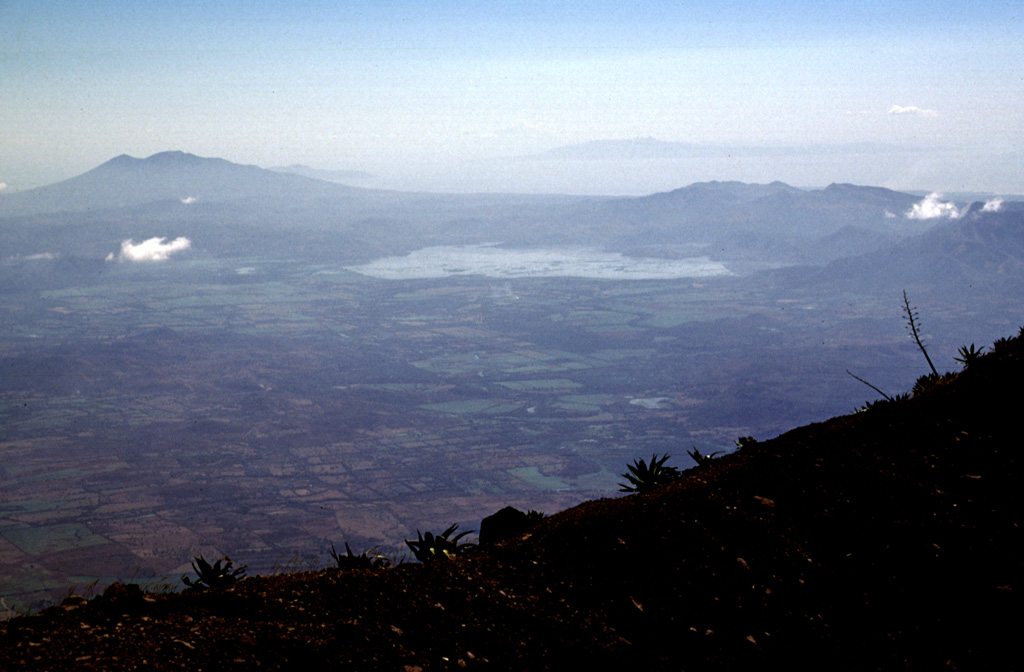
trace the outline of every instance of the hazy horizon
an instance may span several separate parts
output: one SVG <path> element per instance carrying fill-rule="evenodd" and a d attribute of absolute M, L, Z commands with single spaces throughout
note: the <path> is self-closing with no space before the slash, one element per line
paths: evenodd
<path fill-rule="evenodd" d="M 911 2 L 726 4 L 624 3 L 321 3 L 271 2 L 249 7 L 219 2 L 169 6 L 102 0 L 93 4 L 8 2 L 0 6 L 0 53 L 4 61 L 3 141 L 0 145 L 0 191 L 15 192 L 68 179 L 123 153 L 142 158 L 169 149 L 266 167 L 300 164 L 319 170 L 368 173 L 352 180 L 357 186 L 422 191 L 642 195 L 709 180 L 775 181 L 804 186 L 846 182 L 917 191 L 1024 193 L 1018 132 L 1024 125 L 1019 63 L 1024 61 L 1024 12 L 1008 3 Z M 662 142 L 660 151 L 637 151 L 650 138 Z M 581 155 L 555 150 L 592 143 Z"/>

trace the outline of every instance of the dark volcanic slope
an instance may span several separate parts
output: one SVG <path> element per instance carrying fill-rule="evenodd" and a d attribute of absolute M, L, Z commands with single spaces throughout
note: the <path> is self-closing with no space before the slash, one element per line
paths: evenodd
<path fill-rule="evenodd" d="M 954 380 L 941 383 L 912 399 L 799 429 L 687 473 L 683 479 L 652 494 L 591 502 L 550 517 L 529 536 L 477 555 L 434 566 L 406 566 L 382 572 L 322 572 L 246 580 L 230 591 L 148 597 L 116 587 L 84 606 L 73 602 L 0 626 L 0 657 L 4 669 L 547 669 L 751 669 L 766 664 L 787 669 L 1016 669 L 1020 660 L 1016 632 L 1020 612 L 1021 540 L 1017 417 L 1024 360 L 1020 339 L 1004 343 Z"/>

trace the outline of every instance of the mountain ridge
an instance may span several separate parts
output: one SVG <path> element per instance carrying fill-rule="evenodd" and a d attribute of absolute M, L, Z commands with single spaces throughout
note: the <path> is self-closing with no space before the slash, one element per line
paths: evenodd
<path fill-rule="evenodd" d="M 1008 203 L 998 212 L 984 212 L 982 203 L 975 203 L 962 217 L 941 219 L 930 229 L 917 236 L 891 240 L 885 248 L 868 250 L 837 259 L 813 271 L 801 282 L 828 282 L 834 287 L 844 287 L 854 291 L 876 291 L 895 285 L 914 289 L 916 296 L 925 293 L 948 298 L 968 298 L 972 292 L 984 288 L 1008 296 L 1016 296 L 1024 287 L 1024 204 Z M 778 271 L 781 276 L 787 275 L 789 270 Z"/>
<path fill-rule="evenodd" d="M 0 196 L 0 217 L 11 223 L 0 235 L 0 256 L 14 257 L 38 252 L 40 230 L 45 232 L 50 254 L 106 256 L 126 238 L 141 239 L 156 236 L 189 236 L 197 247 L 215 254 L 232 254 L 241 239 L 259 240 L 266 253 L 312 254 L 355 261 L 405 253 L 430 245 L 475 244 L 499 241 L 511 246 L 557 245 L 595 247 L 636 256 L 692 256 L 695 250 L 712 249 L 717 260 L 753 268 L 800 264 L 819 266 L 872 253 L 878 259 L 833 267 L 837 272 L 857 266 L 883 265 L 891 250 L 910 251 L 916 238 L 935 228 L 935 236 L 954 235 L 943 218 L 915 219 L 907 216 L 920 197 L 879 187 L 835 183 L 821 189 L 796 188 L 779 181 L 763 184 L 722 181 L 699 182 L 670 191 L 632 198 L 615 198 L 416 194 L 365 189 L 172 150 L 141 159 L 122 154 L 75 178 L 34 190 Z M 919 258 L 895 272 L 902 278 L 907 269 L 940 264 Z M 942 252 L 940 245 L 920 245 L 917 253 Z M 960 218 L 990 215 L 978 206 Z M 1003 204 L 1006 213 L 1019 212 L 1019 204 Z"/>

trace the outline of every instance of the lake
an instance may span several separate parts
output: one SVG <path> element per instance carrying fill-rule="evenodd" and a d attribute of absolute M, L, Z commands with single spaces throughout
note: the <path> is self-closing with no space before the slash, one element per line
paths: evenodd
<path fill-rule="evenodd" d="M 386 257 L 362 265 L 346 267 L 351 271 L 375 278 L 401 280 L 475 275 L 498 278 L 553 277 L 572 277 L 615 280 L 639 280 L 692 278 L 733 275 L 724 264 L 705 257 L 693 257 L 681 259 L 637 258 L 587 248 L 551 248 L 511 249 L 490 245 L 440 246 L 423 248 L 404 256 Z"/>

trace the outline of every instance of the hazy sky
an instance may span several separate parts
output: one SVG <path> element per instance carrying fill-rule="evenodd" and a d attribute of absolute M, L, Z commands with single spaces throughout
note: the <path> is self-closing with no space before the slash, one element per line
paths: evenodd
<path fill-rule="evenodd" d="M 168 149 L 268 167 L 299 163 L 322 169 L 369 171 L 365 186 L 465 191 L 542 191 L 581 193 L 647 193 L 711 179 L 763 182 L 777 179 L 805 187 L 842 181 L 918 190 L 1024 192 L 1024 160 L 1024 3 L 1015 1 L 841 2 L 575 2 L 506 0 L 499 2 L 217 2 L 0 0 L 0 184 L 13 191 L 72 177 L 124 152 L 140 158 Z M 522 159 L 565 144 L 646 138 L 709 146 L 697 158 Z"/>

